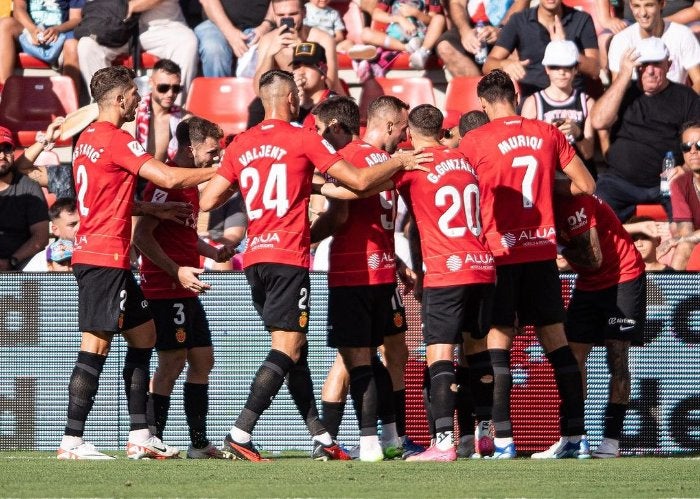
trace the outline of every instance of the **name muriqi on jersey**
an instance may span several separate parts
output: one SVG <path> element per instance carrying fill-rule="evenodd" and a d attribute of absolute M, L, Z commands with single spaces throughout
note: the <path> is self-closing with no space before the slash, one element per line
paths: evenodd
<path fill-rule="evenodd" d="M 504 155 L 515 149 L 526 147 L 535 150 L 541 150 L 543 143 L 543 139 L 539 137 L 533 136 L 518 135 L 516 136 L 510 137 L 502 141 L 498 145 L 500 152 Z"/>

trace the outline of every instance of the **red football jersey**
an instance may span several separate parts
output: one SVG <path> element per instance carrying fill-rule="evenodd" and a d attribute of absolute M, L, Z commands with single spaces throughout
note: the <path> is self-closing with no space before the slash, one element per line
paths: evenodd
<path fill-rule="evenodd" d="M 80 217 L 80 225 L 76 235 L 72 263 L 130 269 L 131 220 L 135 185 L 138 172 L 142 165 L 152 158 L 131 135 L 107 122 L 96 122 L 86 129 L 79 138 L 73 152 L 73 173 Z"/>
<path fill-rule="evenodd" d="M 331 166 L 342 159 L 332 146 L 314 131 L 279 120 L 266 120 L 238 136 L 227 147 L 218 173 L 233 184 L 237 182 L 244 197 L 249 222 L 247 247 L 243 257 L 244 268 L 257 263 L 280 263 L 304 267 L 308 267 L 310 243 L 308 209 L 314 165 L 323 174 Z"/>
<path fill-rule="evenodd" d="M 577 196 L 554 196 L 556 227 L 561 239 L 565 241 L 584 233 L 595 227 L 598 233 L 602 255 L 602 266 L 596 270 L 580 268 L 570 261 L 571 266 L 578 273 L 576 287 L 582 290 L 593 291 L 603 289 L 635 279 L 644 273 L 645 267 L 643 260 L 632 239 L 622 225 L 614 212 L 605 202 L 594 196 L 588 195 Z"/>
<path fill-rule="evenodd" d="M 458 147 L 477 173 L 481 196 L 481 205 L 485 236 L 497 265 L 550 260 L 556 259 L 556 237 L 552 204 L 555 169 L 563 169 L 575 157 L 575 152 L 562 133 L 549 124 L 516 116 L 494 119 L 489 123 L 467 133 Z"/>
<path fill-rule="evenodd" d="M 399 172 L 392 177 L 400 193 L 410 207 L 416 221 L 420 237 L 422 254 L 426 270 L 423 287 L 440 287 L 481 283 L 491 283 L 495 281 L 495 269 L 493 257 L 487 248 L 483 237 L 480 213 L 480 198 L 478 184 L 473 170 L 459 151 L 440 146 L 425 149 L 434 155 L 434 162 L 421 165 L 431 169 L 427 174 L 422 171 Z"/>
<path fill-rule="evenodd" d="M 396 194 L 393 189 L 368 198 L 350 201 L 348 220 L 335 233 L 330 247 L 329 256 L 328 286 L 354 286 L 395 283 L 394 224 L 396 213 Z M 360 140 L 354 140 L 339 152 L 346 160 L 358 168 L 365 168 L 388 161 L 391 157 L 386 152 Z"/>
<path fill-rule="evenodd" d="M 199 210 L 199 189 L 195 187 L 180 189 L 169 189 L 161 188 L 149 182 L 144 189 L 143 198 L 147 202 L 162 203 L 169 201 L 185 202 L 192 205 L 193 213 L 186 221 L 184 225 L 170 220 L 161 220 L 155 228 L 153 235 L 165 253 L 178 265 L 198 268 L 200 260 L 197 246 L 199 238 L 197 232 L 197 221 Z M 179 282 L 152 262 L 146 257 L 142 255 L 141 274 L 141 287 L 147 299 L 183 298 L 196 297 L 196 293 L 182 287 Z"/>

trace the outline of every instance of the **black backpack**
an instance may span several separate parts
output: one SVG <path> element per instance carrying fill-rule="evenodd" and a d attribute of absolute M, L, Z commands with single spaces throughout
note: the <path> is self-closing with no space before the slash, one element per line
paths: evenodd
<path fill-rule="evenodd" d="M 87 0 L 82 10 L 82 20 L 74 29 L 75 38 L 90 37 L 103 46 L 114 48 L 120 47 L 129 42 L 138 29 L 138 15 L 133 15 L 125 21 L 128 9 L 128 0 Z"/>

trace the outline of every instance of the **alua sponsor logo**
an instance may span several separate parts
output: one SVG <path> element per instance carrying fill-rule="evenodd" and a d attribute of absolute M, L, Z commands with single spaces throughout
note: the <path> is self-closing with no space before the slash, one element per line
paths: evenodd
<path fill-rule="evenodd" d="M 368 267 L 373 270 L 377 270 L 381 267 L 385 267 L 390 265 L 394 265 L 395 260 L 393 255 L 389 253 L 373 253 L 367 258 Z"/>
<path fill-rule="evenodd" d="M 551 243 L 551 239 L 555 237 L 556 233 L 554 227 L 543 227 L 536 229 L 531 229 L 523 230 L 518 233 L 506 233 L 501 236 L 501 245 L 505 248 L 510 248 L 516 245 L 525 246 L 532 246 L 542 244 L 547 244 Z"/>
<path fill-rule="evenodd" d="M 253 237 L 250 242 L 250 247 L 272 247 L 280 242 L 280 238 L 277 232 L 272 233 L 266 233 L 259 235 Z"/>

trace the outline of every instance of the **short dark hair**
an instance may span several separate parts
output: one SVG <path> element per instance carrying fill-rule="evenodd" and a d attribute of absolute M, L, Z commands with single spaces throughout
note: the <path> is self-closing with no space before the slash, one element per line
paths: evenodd
<path fill-rule="evenodd" d="M 338 124 L 351 134 L 355 135 L 359 135 L 360 131 L 360 112 L 359 107 L 353 99 L 345 96 L 333 96 L 322 101 L 313 108 L 311 113 L 319 118 L 323 123 L 327 124 L 335 119 Z"/>
<path fill-rule="evenodd" d="M 404 109 L 408 110 L 410 106 L 399 98 L 389 95 L 382 95 L 371 102 L 368 107 L 367 114 L 368 120 L 377 115 L 379 115 L 386 111 L 390 111 L 397 114 L 401 112 Z"/>
<path fill-rule="evenodd" d="M 442 131 L 442 125 L 444 117 L 441 111 L 436 107 L 430 104 L 422 104 L 412 109 L 408 116 L 409 127 L 419 132 L 426 137 L 431 137 L 440 138 Z"/>
<path fill-rule="evenodd" d="M 223 130 L 216 124 L 203 118 L 194 116 L 182 121 L 178 125 L 175 133 L 179 146 L 188 146 L 192 144 L 198 144 L 202 143 L 208 138 L 212 138 L 219 141 L 223 138 Z"/>
<path fill-rule="evenodd" d="M 477 86 L 477 96 L 484 99 L 488 102 L 493 103 L 502 101 L 509 102 L 514 102 L 516 94 L 514 84 L 509 75 L 499 68 L 492 71 L 481 79 Z"/>
<path fill-rule="evenodd" d="M 295 86 L 294 77 L 292 73 L 287 71 L 277 69 L 273 69 L 266 72 L 262 75 L 259 81 L 259 90 L 262 90 L 263 88 L 279 82 L 284 81 L 290 84 Z"/>
<path fill-rule="evenodd" d="M 51 221 L 55 220 L 59 218 L 62 212 L 66 212 L 71 213 L 77 211 L 77 207 L 76 198 L 64 197 L 63 198 L 59 198 L 53 203 L 49 209 L 48 214 Z"/>
<path fill-rule="evenodd" d="M 459 122 L 459 132 L 462 137 L 468 132 L 481 126 L 489 122 L 489 119 L 485 112 L 478 110 L 474 110 L 468 112 L 461 115 Z"/>
<path fill-rule="evenodd" d="M 700 128 L 700 120 L 691 120 L 682 124 L 680 131 L 679 137 L 682 137 L 683 133 L 687 130 L 693 128 Z"/>
<path fill-rule="evenodd" d="M 100 69 L 94 74 L 90 82 L 90 91 L 93 97 L 98 104 L 104 101 L 105 97 L 109 95 L 114 89 L 124 90 L 136 84 L 133 81 L 136 76 L 133 70 L 122 66 L 109 66 Z"/>
<path fill-rule="evenodd" d="M 153 72 L 161 70 L 167 73 L 176 75 L 181 76 L 181 68 L 178 64 L 173 61 L 169 59 L 160 59 L 153 65 Z"/>

